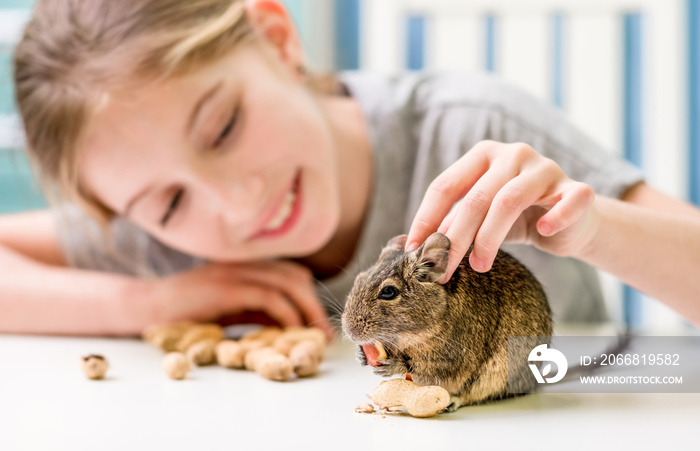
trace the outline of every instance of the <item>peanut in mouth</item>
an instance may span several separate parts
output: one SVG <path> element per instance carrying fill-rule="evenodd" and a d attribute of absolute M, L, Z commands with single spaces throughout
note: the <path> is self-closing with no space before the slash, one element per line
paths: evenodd
<path fill-rule="evenodd" d="M 375 340 L 374 343 L 363 344 L 362 348 L 366 358 L 369 365 L 374 367 L 383 365 L 379 362 L 386 359 L 387 355 L 386 351 L 380 341 Z"/>

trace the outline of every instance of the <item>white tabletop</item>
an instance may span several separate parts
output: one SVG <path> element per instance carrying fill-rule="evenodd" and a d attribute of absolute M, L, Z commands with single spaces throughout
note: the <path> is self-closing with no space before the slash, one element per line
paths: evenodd
<path fill-rule="evenodd" d="M 0 450 L 196 450 L 298 449 L 368 450 L 537 449 L 629 449 L 633 443 L 636 449 L 667 449 L 674 443 L 685 449 L 700 449 L 700 394 L 536 394 L 473 407 L 427 419 L 417 419 L 406 416 L 357 414 L 353 410 L 382 379 L 354 361 L 354 347 L 348 342 L 334 343 L 328 350 L 319 376 L 283 383 L 267 381 L 254 373 L 213 367 L 196 368 L 185 381 L 170 381 L 161 369 L 162 352 L 137 339 L 101 339 L 0 335 Z M 80 356 L 92 353 L 106 355 L 111 365 L 106 381 L 90 381 L 80 371 Z"/>

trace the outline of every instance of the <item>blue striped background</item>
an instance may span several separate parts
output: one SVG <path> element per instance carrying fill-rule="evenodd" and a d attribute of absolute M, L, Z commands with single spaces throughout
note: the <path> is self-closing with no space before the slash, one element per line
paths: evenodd
<path fill-rule="evenodd" d="M 5 9 L 30 9 L 34 3 L 34 0 L 0 0 L 0 8 Z"/>
<path fill-rule="evenodd" d="M 643 18 L 640 13 L 628 13 L 623 16 L 624 54 L 624 67 L 623 72 L 624 84 L 624 157 L 639 167 L 643 167 L 643 127 L 642 120 L 643 116 L 642 61 L 642 22 Z M 623 302 L 623 314 L 625 323 L 633 327 L 640 326 L 643 320 L 641 304 L 642 300 L 641 294 L 625 284 Z"/>
<path fill-rule="evenodd" d="M 335 43 L 336 47 L 335 58 L 335 68 L 341 70 L 347 70 L 358 69 L 360 64 L 359 46 L 360 26 L 360 0 L 335 0 L 334 16 L 335 32 Z"/>
<path fill-rule="evenodd" d="M 688 32 L 687 36 L 688 66 L 688 142 L 690 191 L 689 196 L 692 202 L 700 206 L 700 0 L 687 0 L 687 26 Z"/>
<path fill-rule="evenodd" d="M 0 214 L 40 208 L 44 207 L 46 204 L 40 191 L 34 182 L 29 164 L 23 152 L 13 149 L 0 148 Z M 12 84 L 12 60 L 11 49 L 6 46 L 0 46 L 0 115 L 11 115 L 15 112 L 14 97 L 14 92 Z M 11 10 L 28 10 L 33 4 L 34 0 L 0 0 L 0 9 Z"/>
<path fill-rule="evenodd" d="M 408 15 L 406 23 L 407 36 L 406 43 L 406 67 L 410 70 L 419 70 L 424 68 L 425 63 L 424 59 L 425 55 L 425 37 L 426 17 L 419 15 Z"/>
<path fill-rule="evenodd" d="M 484 63 L 484 69 L 489 72 L 496 72 L 496 46 L 497 20 L 495 14 L 487 14 L 484 18 L 485 47 L 484 54 L 485 58 Z"/>

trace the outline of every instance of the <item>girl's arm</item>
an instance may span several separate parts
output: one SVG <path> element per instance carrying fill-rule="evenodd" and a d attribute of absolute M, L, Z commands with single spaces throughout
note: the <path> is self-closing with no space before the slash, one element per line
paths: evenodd
<path fill-rule="evenodd" d="M 146 303 L 139 296 L 140 281 L 129 277 L 54 266 L 34 260 L 0 244 L 0 332 L 7 333 L 94 335 L 136 335 L 150 322 L 148 311 L 138 302 Z"/>
<path fill-rule="evenodd" d="M 0 313 L 0 332 L 12 333 L 115 335 L 136 335 L 149 319 L 146 311 L 137 305 L 139 281 L 129 277 L 68 268 L 60 248 L 50 210 L 41 210 L 0 216 Z"/>
<path fill-rule="evenodd" d="M 52 213 L 48 209 L 11 214 L 0 215 L 0 244 L 8 248 L 39 262 L 57 266 L 68 266 L 60 248 Z"/>
<path fill-rule="evenodd" d="M 49 211 L 0 216 L 0 332 L 13 333 L 89 335 L 137 335 L 149 324 L 185 320 L 208 321 L 249 311 L 262 312 L 284 326 L 311 324 L 324 328 L 330 336 L 332 329 L 314 290 L 314 280 L 309 270 L 291 262 L 259 262 L 243 264 L 208 264 L 164 278 L 142 279 L 121 275 L 66 267 Z"/>
<path fill-rule="evenodd" d="M 643 184 L 637 187 L 624 199 L 628 202 L 597 196 L 592 209 L 596 215 L 595 224 L 596 231 L 588 244 L 573 256 L 614 275 L 639 290 L 665 303 L 695 324 L 700 324 L 700 235 L 700 211 L 689 205 L 667 197 Z"/>
<path fill-rule="evenodd" d="M 568 178 L 555 162 L 542 156 L 524 143 L 507 144 L 485 141 L 478 144 L 432 182 L 419 208 L 408 235 L 407 250 L 415 248 L 435 231 L 445 233 L 451 240 L 450 256 L 447 273 L 437 282 L 447 281 L 471 245 L 470 264 L 476 271 L 488 271 L 500 246 L 505 241 L 531 244 L 540 249 L 555 255 L 576 257 L 609 272 L 625 282 L 671 306 L 696 324 L 700 324 L 700 281 L 696 276 L 700 271 L 700 214 L 696 208 L 665 196 L 643 184 L 637 185 L 624 196 L 626 202 L 595 195 L 591 187 Z"/>

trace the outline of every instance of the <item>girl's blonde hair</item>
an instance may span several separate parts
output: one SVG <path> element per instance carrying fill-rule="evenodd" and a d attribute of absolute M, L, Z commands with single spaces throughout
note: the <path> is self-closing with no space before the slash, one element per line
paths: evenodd
<path fill-rule="evenodd" d="M 77 172 L 77 151 L 85 125 L 107 91 L 128 80 L 165 77 L 180 74 L 228 53 L 237 45 L 253 36 L 252 28 L 246 17 L 243 0 L 41 0 L 36 3 L 33 14 L 15 51 L 14 68 L 16 99 L 26 132 L 27 150 L 50 200 L 66 199 L 79 204 L 104 225 L 114 214 L 80 187 Z"/>

